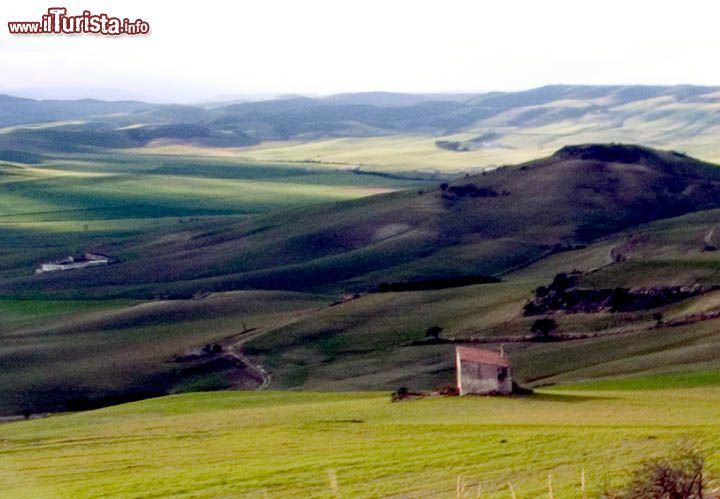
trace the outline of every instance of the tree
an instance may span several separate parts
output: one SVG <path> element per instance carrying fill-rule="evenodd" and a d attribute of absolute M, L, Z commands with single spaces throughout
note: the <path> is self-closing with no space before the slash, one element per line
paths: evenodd
<path fill-rule="evenodd" d="M 554 278 L 551 287 L 558 291 L 562 291 L 567 289 L 573 285 L 573 279 L 565 273 L 558 273 Z"/>
<path fill-rule="evenodd" d="M 657 312 L 652 314 L 652 318 L 656 321 L 656 325 L 660 326 L 663 321 L 663 314 L 659 312 Z"/>
<path fill-rule="evenodd" d="M 442 331 L 442 328 L 438 326 L 433 326 L 429 328 L 428 328 L 425 334 L 425 337 L 431 339 L 438 339 L 439 336 Z"/>
<path fill-rule="evenodd" d="M 535 337 L 544 340 L 548 340 L 551 336 L 553 332 L 557 329 L 557 324 L 555 320 L 551 318 L 546 317 L 544 318 L 538 319 L 533 323 L 531 327 L 531 331 Z"/>

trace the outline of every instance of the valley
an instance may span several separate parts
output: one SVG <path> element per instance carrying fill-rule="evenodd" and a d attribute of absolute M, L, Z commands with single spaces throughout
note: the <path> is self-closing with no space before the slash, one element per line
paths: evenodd
<path fill-rule="evenodd" d="M 56 7 L 32 0 L 7 3 L 0 54 L 0 497 L 12 499 L 178 498 L 317 499 L 720 499 L 720 72 L 715 64 L 720 8 L 710 2 L 509 2 L 257 1 L 194 4 L 128 1 L 94 14 L 83 5 Z M 77 21 L 123 20 L 128 30 L 95 33 Z"/>
<path fill-rule="evenodd" d="M 720 317 L 715 287 L 720 260 L 713 248 L 715 227 L 720 223 L 720 174 L 714 165 L 679 154 L 635 146 L 608 144 L 566 147 L 548 157 L 514 166 L 446 179 L 375 175 L 292 164 L 245 164 L 221 157 L 162 157 L 160 165 L 147 169 L 159 157 L 103 152 L 34 164 L 8 163 L 3 185 L 7 203 L 0 287 L 1 335 L 6 341 L 0 353 L 7 370 L 0 383 L 3 416 L 77 410 L 170 393 L 238 387 L 319 390 L 431 389 L 453 382 L 453 344 L 472 341 L 497 349 L 503 344 L 515 363 L 518 382 L 529 387 L 651 375 L 704 373 L 717 369 L 715 327 Z M 551 312 L 527 313 L 527 304 L 560 274 L 574 272 L 578 291 L 590 297 L 609 289 L 699 289 L 679 298 L 634 309 L 591 308 L 578 313 L 552 312 L 555 329 L 548 339 L 533 337 L 533 323 Z M 32 275 L 37 263 L 90 251 L 113 257 L 113 265 Z M 171 361 L 208 345 L 232 346 L 239 338 L 242 345 L 192 362 Z M 427 341 L 431 329 L 439 330 L 436 341 Z"/>

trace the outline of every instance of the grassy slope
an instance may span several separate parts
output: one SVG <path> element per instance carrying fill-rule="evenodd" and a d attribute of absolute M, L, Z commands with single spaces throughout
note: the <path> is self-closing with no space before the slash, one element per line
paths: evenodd
<path fill-rule="evenodd" d="M 585 249 L 556 254 L 506 276 L 506 282 L 437 291 L 373 294 L 325 310 L 250 342 L 249 346 L 265 363 L 274 368 L 280 386 L 299 386 L 318 389 L 396 387 L 404 384 L 414 388 L 432 387 L 452 380 L 452 345 L 407 346 L 410 341 L 422 338 L 428 326 L 441 326 L 445 338 L 496 338 L 519 337 L 529 334 L 533 318 L 522 317 L 521 308 L 536 286 L 549 283 L 558 271 L 586 270 L 585 285 L 618 286 L 668 286 L 701 283 L 718 283 L 719 252 L 702 252 L 704 235 L 720 222 L 720 212 L 713 210 L 656 222 L 603 239 Z M 720 310 L 720 292 L 713 292 L 656 310 L 621 314 L 602 313 L 596 314 L 556 315 L 560 333 L 567 335 L 599 335 L 583 340 L 563 343 L 506 345 L 516 363 L 516 374 L 521 381 L 528 383 L 568 382 L 589 379 L 655 373 L 681 372 L 691 374 L 695 371 L 720 367 L 717 361 L 718 319 L 683 326 L 616 335 L 623 331 L 654 327 L 653 313 L 661 312 L 666 320 L 679 319 L 689 314 L 710 313 Z M 628 260 L 614 265 L 609 255 L 612 248 L 621 248 Z M 633 274 L 628 271 L 636 265 L 642 270 Z M 688 265 L 696 270 L 688 274 Z"/>
<path fill-rule="evenodd" d="M 710 474 L 720 473 L 720 429 L 716 417 L 720 407 L 720 391 L 714 387 L 671 390 L 546 392 L 527 398 L 436 398 L 391 405 L 387 393 L 202 393 L 149 400 L 86 413 L 0 426 L 0 476 L 5 494 L 15 497 L 60 497 L 133 496 L 214 497 L 230 495 L 248 497 L 333 497 L 328 471 L 334 472 L 343 497 L 455 497 L 458 475 L 468 484 L 467 497 L 475 497 L 480 483 L 484 497 L 509 497 L 508 481 L 520 497 L 539 497 L 547 493 L 547 476 L 551 474 L 556 498 L 578 497 L 581 467 L 585 468 L 588 496 L 597 496 L 606 486 L 623 484 L 636 463 L 651 456 L 665 454 L 680 438 L 696 438 L 708 458 L 707 465 Z"/>
<path fill-rule="evenodd" d="M 282 324 L 295 316 L 326 305 L 330 301 L 325 297 L 283 292 L 257 292 L 247 291 L 214 295 L 195 300 L 157 301 L 139 304 L 116 301 L 89 300 L 80 302 L 0 300 L 2 319 L 0 357 L 3 373 L 0 377 L 0 414 L 54 411 L 82 403 L 84 399 L 97 400 L 115 398 L 119 400 L 192 389 L 218 389 L 230 386 L 233 373 L 217 368 L 203 370 L 167 361 L 191 350 L 241 333 L 245 327 L 256 329 Z"/>
<path fill-rule="evenodd" d="M 558 271 L 599 269 L 586 275 L 586 283 L 605 286 L 646 284 L 665 285 L 717 282 L 720 252 L 701 252 L 706 234 L 720 222 L 720 212 L 712 210 L 661 221 L 602 239 L 585 249 L 555 254 L 503 277 L 506 282 L 435 291 L 373 294 L 304 316 L 292 325 L 282 326 L 248 344 L 252 352 L 273 371 L 275 387 L 315 389 L 353 389 L 394 388 L 403 384 L 418 388 L 433 387 L 452 380 L 452 345 L 408 346 L 411 341 L 421 339 L 430 326 L 440 326 L 447 338 L 484 338 L 494 341 L 527 335 L 533 319 L 521 317 L 521 307 L 536 286 L 547 283 Z M 112 315 L 102 327 L 96 326 L 93 307 L 122 307 L 122 302 L 91 301 L 75 314 L 82 330 L 61 333 L 57 327 L 42 329 L 40 317 L 34 334 L 18 334 L 28 319 L 20 314 L 13 319 L 14 300 L 5 305 L 7 334 L 23 339 L 22 345 L 10 344 L 3 352 L 7 361 L 24 368 L 5 378 L 5 389 L 14 386 L 15 401 L 5 404 L 17 409 L 26 397 L 22 390 L 63 388 L 83 384 L 85 378 L 107 377 L 107 366 L 115 366 L 108 382 L 86 386 L 92 395 L 126 387 L 158 386 L 157 382 L 129 376 L 134 368 L 150 376 L 166 376 L 168 367 L 163 360 L 177 352 L 236 333 L 239 319 L 247 314 L 242 310 L 219 309 L 214 316 L 190 319 L 185 315 L 151 316 L 144 324 L 128 327 L 122 315 Z M 402 202 L 405 196 L 424 202 L 428 197 L 412 193 L 387 196 L 380 202 L 365 199 L 335 206 L 336 214 L 329 217 L 324 210 L 305 209 L 238 226 L 233 218 L 184 222 L 182 233 L 173 227 L 136 235 L 128 257 L 188 244 L 190 249 L 182 258 L 222 271 L 232 270 L 231 265 L 272 262 L 276 247 L 312 252 L 313 244 L 345 243 L 341 240 L 303 238 L 309 224 L 337 233 L 337 218 L 342 222 L 348 212 L 356 216 L 345 224 L 366 232 L 369 227 L 358 220 L 372 220 L 389 213 L 396 217 L 415 217 L 419 221 L 437 205 L 417 205 L 410 213 Z M 631 336 L 600 337 L 563 344 L 506 345 L 516 362 L 519 380 L 533 383 L 562 382 L 620 375 L 694 370 L 716 367 L 714 321 Z M 563 334 L 613 334 L 625 328 L 651 327 L 653 311 L 631 314 L 560 315 L 557 319 Z M 441 250 L 435 260 L 425 258 L 397 268 L 397 276 L 447 269 L 448 261 L 465 262 L 480 270 L 483 262 L 477 255 L 490 254 L 507 258 L 508 246 L 487 247 L 487 243 L 473 241 L 454 253 Z M 670 306 L 661 312 L 668 318 L 720 309 L 720 300 L 713 294 Z M 396 246 L 376 245 L 364 256 L 353 252 L 345 262 L 352 268 L 388 257 L 390 250 L 407 250 L 410 243 L 400 234 Z M 336 279 L 342 260 L 327 258 L 304 268 L 309 272 L 322 271 Z M 271 325 L 277 305 L 271 300 L 257 306 L 258 323 Z M 98 353 L 115 360 L 128 355 L 133 364 L 95 362 Z M 620 247 L 627 261 L 611 266 L 610 249 Z M 337 297 L 308 297 L 316 309 Z M 265 226 L 278 227 L 270 238 L 252 232 Z M 197 302 L 180 300 L 172 305 L 181 310 Z M 158 385 L 163 390 L 179 381 L 166 379 Z M 235 263 L 225 260 L 232 253 L 244 257 Z M 119 281 L 116 289 L 128 291 L 128 281 Z M 292 224 L 287 217 L 298 217 L 305 225 Z M 146 344 L 152 344 L 157 354 L 147 355 Z M 209 243 L 219 252 L 200 251 Z M 31 310 L 46 307 L 43 303 L 26 306 Z M 376 272 L 373 278 L 388 279 L 384 272 Z M 160 256 L 156 269 L 162 269 L 166 261 Z M 196 280 L 182 283 L 192 290 Z M 140 266 L 136 276 L 148 274 Z M 80 274 L 59 276 L 71 280 Z M 293 274 L 303 267 L 289 267 Z M 528 229 L 543 233 L 536 225 Z M 54 238 L 66 237 L 59 231 Z"/>
<path fill-rule="evenodd" d="M 488 328 L 501 325 L 517 316 L 528 290 L 527 283 L 513 284 L 482 285 L 435 291 L 371 294 L 347 303 L 324 309 L 288 326 L 280 328 L 249 342 L 248 351 L 260 357 L 260 361 L 272 369 L 281 387 L 300 387 L 311 389 L 369 389 L 373 387 L 394 388 L 403 385 L 418 389 L 433 387 L 452 382 L 454 374 L 452 345 L 408 346 L 411 341 L 423 339 L 428 328 L 440 325 L 445 337 L 466 337 Z"/>
<path fill-rule="evenodd" d="M 96 301 L 62 301 L 40 300 L 17 300 L 8 299 L 0 301 L 0 330 L 6 331 L 34 325 L 44 325 L 50 323 L 70 314 L 86 313 L 112 309 L 118 307 L 129 306 L 135 302 L 129 301 L 100 300 Z"/>
<path fill-rule="evenodd" d="M 149 252 L 200 231 L 207 233 L 243 221 L 247 215 L 356 197 L 423 184 L 419 181 L 367 176 L 291 164 L 238 162 L 234 159 L 159 157 L 88 152 L 47 157 L 38 165 L 0 163 L 0 275 L 4 280 L 28 275 L 38 263 L 99 247 L 124 259 L 127 255 L 113 251 L 120 242 L 132 241 L 137 251 Z M 124 397 L 178 390 L 227 387 L 231 373 L 189 372 L 166 361 L 174 355 L 238 333 L 244 323 L 253 328 L 270 327 L 297 312 L 326 305 L 332 298 L 288 293 L 247 292 L 186 301 L 156 302 L 140 306 L 136 300 L 101 300 L 89 293 L 84 300 L 49 300 L 40 293 L 27 293 L 21 301 L 15 293 L 0 301 L 0 337 L 4 338 L 0 359 L 4 374 L 0 378 L 0 413 L 55 410 L 84 398 Z"/>
<path fill-rule="evenodd" d="M 556 245 L 589 241 L 639 223 L 719 206 L 716 195 L 720 188 L 720 175 L 714 167 L 680 155 L 631 147 L 608 146 L 566 149 L 556 155 L 521 166 L 457 180 L 450 189 L 467 186 L 498 193 L 494 196 L 448 194 L 437 188 L 422 188 L 284 212 L 207 230 L 201 226 L 178 240 L 148 249 L 144 242 L 130 241 L 116 248 L 122 263 L 93 271 L 12 281 L 0 286 L 6 292 L 40 291 L 67 294 L 89 292 L 99 296 L 191 295 L 198 291 L 219 291 L 242 288 L 286 289 L 342 292 L 349 289 L 366 289 L 384 281 L 459 277 L 470 275 L 502 275 L 548 253 Z"/>
<path fill-rule="evenodd" d="M 40 165 L 0 164 L 0 181 L 3 222 L 58 220 L 83 220 L 221 214 L 263 213 L 271 209 L 360 197 L 417 184 L 388 178 L 364 176 L 325 170 L 314 170 L 294 165 L 248 163 L 234 160 L 169 158 L 127 156 L 118 153 L 71 156 L 67 159 L 50 159 Z"/>
<path fill-rule="evenodd" d="M 720 211 L 710 210 L 644 225 L 609 237 L 584 250 L 556 255 L 508 276 L 512 280 L 529 281 L 543 279 L 546 284 L 556 272 L 577 269 L 587 271 L 582 281 L 582 286 L 609 287 L 621 286 L 637 287 L 691 285 L 696 283 L 717 285 L 720 266 L 720 255 L 714 251 L 703 252 L 706 237 L 720 222 Z M 665 327 L 616 336 L 610 336 L 552 345 L 540 345 L 517 352 L 518 373 L 527 380 L 533 380 L 537 383 L 561 382 L 662 373 L 680 373 L 692 377 L 694 372 L 718 368 L 716 344 L 718 320 L 707 320 L 676 327 Z M 711 314 L 720 310 L 719 292 L 712 292 L 659 309 L 631 314 L 599 314 L 557 315 L 562 333 L 613 333 L 653 327 L 652 313 L 661 312 L 665 321 L 678 320 L 691 314 Z M 624 261 L 613 264 L 609 254 L 613 248 L 623 256 Z"/>
<path fill-rule="evenodd" d="M 323 169 L 312 170 L 300 165 L 239 162 L 233 159 L 148 157 L 122 154 L 88 153 L 49 158 L 39 165 L 0 163 L 0 277 L 28 275 L 39 262 L 51 260 L 90 248 L 109 247 L 120 241 L 147 241 L 169 234 L 181 234 L 190 229 L 207 228 L 230 217 L 234 224 L 250 216 L 272 211 L 360 197 L 418 185 L 423 182 L 379 177 L 364 176 Z"/>

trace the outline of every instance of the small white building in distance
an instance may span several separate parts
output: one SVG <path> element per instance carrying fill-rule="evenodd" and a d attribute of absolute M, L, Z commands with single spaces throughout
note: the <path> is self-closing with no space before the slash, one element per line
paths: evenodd
<path fill-rule="evenodd" d="M 498 394 L 507 395 L 511 394 L 513 389 L 511 367 L 509 360 L 505 353 L 465 346 L 456 346 L 456 359 L 457 381 L 459 395 L 467 395 L 471 394 L 484 395 Z"/>
<path fill-rule="evenodd" d="M 85 253 L 84 255 L 78 256 L 70 256 L 62 260 L 42 264 L 37 268 L 35 270 L 36 275 L 37 274 L 78 269 L 90 267 L 109 265 L 111 262 L 110 258 L 104 255 L 92 253 Z"/>

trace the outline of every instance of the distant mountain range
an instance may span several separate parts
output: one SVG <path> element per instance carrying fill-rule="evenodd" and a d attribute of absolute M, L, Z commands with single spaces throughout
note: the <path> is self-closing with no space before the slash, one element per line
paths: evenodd
<path fill-rule="evenodd" d="M 708 142 L 720 124 L 720 87 L 676 86 L 582 86 L 556 85 L 518 92 L 495 92 L 479 94 L 401 94 L 380 92 L 341 94 L 321 98 L 293 97 L 261 101 L 199 106 L 151 104 L 137 101 L 108 102 L 88 99 L 71 101 L 37 100 L 0 96 L 0 126 L 6 127 L 0 135 L 0 150 L 21 150 L 25 152 L 81 151 L 93 147 L 112 148 L 139 147 L 157 139 L 209 146 L 246 146 L 272 140 L 313 140 L 338 137 L 366 137 L 410 134 L 454 138 L 456 134 L 491 134 L 493 140 L 486 144 L 469 143 L 470 147 L 537 147 L 543 143 L 571 134 L 576 142 L 618 140 L 665 147 L 688 143 L 694 153 Z M 54 126 L 30 127 L 26 125 L 42 123 Z M 467 145 L 460 144 L 455 150 L 464 151 Z M 469 135 L 460 141 L 475 138 Z"/>

